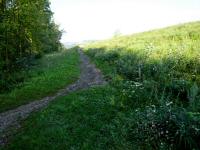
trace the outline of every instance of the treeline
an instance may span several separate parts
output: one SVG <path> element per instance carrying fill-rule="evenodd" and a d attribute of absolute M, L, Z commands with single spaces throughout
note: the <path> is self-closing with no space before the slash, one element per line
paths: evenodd
<path fill-rule="evenodd" d="M 53 13 L 50 8 L 50 4 L 49 0 L 0 0 L 0 92 L 8 90 L 14 86 L 19 80 L 23 80 L 23 77 L 16 77 L 16 73 L 22 70 L 26 70 L 30 66 L 34 59 L 42 56 L 42 54 L 47 53 L 58 50 L 61 45 L 59 41 L 61 37 L 61 31 L 59 31 L 58 27 L 54 22 L 52 18 Z"/>

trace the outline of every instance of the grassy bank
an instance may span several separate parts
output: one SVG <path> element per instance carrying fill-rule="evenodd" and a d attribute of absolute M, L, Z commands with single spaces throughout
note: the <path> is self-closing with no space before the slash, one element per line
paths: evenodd
<path fill-rule="evenodd" d="M 80 73 L 79 68 L 79 55 L 77 51 L 75 50 L 65 50 L 65 51 L 53 53 L 45 56 L 37 61 L 35 66 L 30 69 L 26 76 L 28 76 L 27 79 L 16 88 L 10 92 L 6 93 L 0 94 L 0 112 L 10 109 L 14 108 L 21 105 L 29 102 L 33 100 L 36 100 L 55 93 L 58 90 L 77 80 L 79 76 Z"/>
<path fill-rule="evenodd" d="M 169 97 L 177 102 L 181 105 L 187 105 L 192 102 L 199 104 L 200 66 L 200 22 L 195 22 L 171 27 L 163 29 L 142 33 L 114 38 L 110 40 L 90 44 L 85 47 L 85 51 L 101 69 L 105 72 L 108 79 L 112 79 L 116 78 L 129 81 L 137 82 L 145 86 L 149 86 L 151 88 L 151 92 L 147 94 L 147 97 L 156 96 L 165 96 Z M 199 107 L 195 109 L 199 111 Z M 148 94 L 152 93 L 152 95 Z"/>
<path fill-rule="evenodd" d="M 132 125 L 126 127 L 129 129 L 132 136 L 132 141 L 140 149 L 199 149 L 200 128 L 200 67 L 200 22 L 194 22 L 152 31 L 126 36 L 116 37 L 110 40 L 102 41 L 89 44 L 84 47 L 85 51 L 102 71 L 105 73 L 107 79 L 113 87 L 117 88 L 119 93 L 121 93 L 119 102 L 121 107 L 128 112 L 123 115 L 130 114 L 134 109 L 139 116 L 131 115 L 127 117 Z M 134 122 L 138 122 L 138 124 L 134 126 Z M 127 136 L 130 134 L 124 134 Z"/>

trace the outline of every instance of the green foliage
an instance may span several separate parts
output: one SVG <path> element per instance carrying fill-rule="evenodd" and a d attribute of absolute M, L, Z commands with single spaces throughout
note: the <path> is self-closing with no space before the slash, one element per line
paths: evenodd
<path fill-rule="evenodd" d="M 113 51 L 109 51 L 108 53 L 99 53 L 95 55 L 95 58 L 100 59 L 103 61 L 106 61 L 110 63 L 114 63 L 117 58 L 118 60 L 119 54 L 117 52 Z"/>
<path fill-rule="evenodd" d="M 72 50 L 67 50 L 60 52 L 56 52 L 46 55 L 41 59 L 37 59 L 39 60 L 35 61 L 36 64 L 27 72 L 23 71 L 14 74 L 16 78 L 23 80 L 23 83 L 21 80 L 21 84 L 18 84 L 16 88 L 15 88 L 9 92 L 0 94 L 0 112 L 16 107 L 29 102 L 33 100 L 36 100 L 42 98 L 46 96 L 54 93 L 58 90 L 65 87 L 67 85 L 77 80 L 80 73 L 79 68 L 79 56 L 78 52 L 74 49 Z"/>
<path fill-rule="evenodd" d="M 138 59 L 136 57 L 128 55 L 126 55 L 122 57 L 117 61 L 116 65 L 117 63 L 117 66 L 116 66 L 118 74 L 119 74 L 127 78 L 128 79 L 139 79 L 139 69 L 141 66 L 140 64 L 140 67 L 138 63 L 138 65 L 132 65 L 138 62 Z"/>
<path fill-rule="evenodd" d="M 200 145 L 199 146 L 200 128 L 200 118 L 199 114 L 191 114 L 182 108 L 174 107 L 171 102 L 165 102 L 167 103 L 159 106 L 152 105 L 148 106 L 142 109 L 137 109 L 127 112 L 126 116 L 121 118 L 121 123 L 120 127 L 124 127 L 119 130 L 124 130 L 127 132 L 123 134 L 125 134 L 127 138 L 126 140 L 133 144 L 133 145 L 137 145 L 138 149 L 194 149 L 198 149 Z"/>
<path fill-rule="evenodd" d="M 175 106 L 173 102 L 164 100 L 156 106 L 152 104 L 141 108 L 137 104 L 134 108 L 133 105 L 121 106 L 121 99 L 119 90 L 110 86 L 106 86 L 104 87 L 94 88 L 77 92 L 64 97 L 59 98 L 46 109 L 40 112 L 35 114 L 26 121 L 23 125 L 23 129 L 14 136 L 11 140 L 12 142 L 4 149 L 14 149 L 18 150 L 29 149 L 51 149 L 49 150 L 59 149 L 125 149 L 129 150 L 134 149 L 194 149 L 199 149 L 200 129 L 200 114 L 190 112 L 180 107 Z"/>
<path fill-rule="evenodd" d="M 37 58 L 43 55 L 43 53 L 47 53 L 59 50 L 61 45 L 59 41 L 61 37 L 61 33 L 58 29 L 58 27 L 52 20 L 52 13 L 49 4 L 49 0 L 1 0 L 0 3 L 0 73 L 0 92 L 10 90 L 18 83 L 20 83 L 20 79 L 16 79 L 13 72 L 17 72 L 20 70 L 27 70 L 28 68 L 34 60 L 34 58 Z"/>
<path fill-rule="evenodd" d="M 110 85 L 77 92 L 64 97 L 59 98 L 46 109 L 33 115 L 23 125 L 21 132 L 19 132 L 11 138 L 12 143 L 3 149 L 7 149 L 82 149 L 119 149 L 128 150 L 137 149 L 152 150 L 156 149 L 161 150 L 176 150 L 200 149 L 200 96 L 199 53 L 200 27 L 199 22 L 196 22 L 154 31 L 123 37 L 116 37 L 111 40 L 90 44 L 85 47 L 85 52 L 90 56 L 92 60 L 103 72 Z"/>
<path fill-rule="evenodd" d="M 123 106 L 128 107 L 136 108 L 139 107 L 145 107 L 146 105 L 157 104 L 159 103 L 159 99 L 156 98 L 159 96 L 157 92 L 158 91 L 156 83 L 152 81 L 137 82 L 133 81 L 123 81 L 121 82 L 121 86 L 120 88 L 120 83 L 114 83 L 117 84 L 117 87 L 122 95 L 121 94 L 121 98 Z"/>
<path fill-rule="evenodd" d="M 199 44 L 200 40 L 196 33 L 200 33 L 200 27 L 199 22 L 195 22 L 159 30 L 147 32 L 129 36 L 114 38 L 111 40 L 93 43 L 85 46 L 85 49 L 90 56 L 94 59 L 103 63 L 108 63 L 114 59 L 113 67 L 116 68 L 117 74 L 122 76 L 124 79 L 131 80 L 137 82 L 149 81 L 150 80 L 156 82 L 158 86 L 159 92 L 163 92 L 164 90 L 175 99 L 179 99 L 180 101 L 187 102 L 191 99 L 190 93 L 190 89 L 195 82 L 198 88 L 200 85 L 200 76 L 199 72 L 200 68 L 199 53 Z M 199 93 L 197 90 L 195 98 Z"/>
<path fill-rule="evenodd" d="M 127 147 L 138 147 L 135 149 L 200 149 L 199 140 L 200 132 L 199 128 L 200 112 L 200 67 L 199 54 L 200 44 L 200 22 L 194 22 L 153 31 L 126 36 L 116 37 L 110 40 L 92 43 L 92 44 L 85 45 L 85 52 L 96 62 L 97 66 L 103 70 L 106 75 L 109 75 L 109 80 L 112 86 L 118 89 L 119 97 L 112 100 L 117 106 L 122 107 L 125 111 L 121 117 L 116 119 L 117 124 L 114 132 L 121 133 L 125 138 L 124 140 Z M 99 55 L 105 58 L 110 56 L 109 52 L 116 53 L 117 57 L 114 59 L 114 63 L 110 66 L 109 59 L 102 59 Z"/>
<path fill-rule="evenodd" d="M 34 115 L 24 123 L 24 128 L 22 132 L 18 132 L 18 135 L 14 139 L 11 145 L 4 149 L 26 150 L 27 149 L 31 150 L 36 149 L 49 149 L 54 150 L 58 149 L 62 150 L 67 149 L 108 149 L 113 147 L 112 143 L 114 142 L 108 129 L 110 122 L 115 116 L 117 112 L 113 106 L 110 103 L 109 99 L 111 99 L 115 92 L 111 87 L 107 86 L 104 88 L 94 88 L 89 90 L 85 90 L 71 94 L 66 97 L 59 98 L 55 101 L 46 109 L 41 112 Z"/>

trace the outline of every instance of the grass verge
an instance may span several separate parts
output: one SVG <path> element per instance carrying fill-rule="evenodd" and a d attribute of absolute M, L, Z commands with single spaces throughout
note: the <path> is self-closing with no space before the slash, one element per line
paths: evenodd
<path fill-rule="evenodd" d="M 72 83 L 78 79 L 80 73 L 79 66 L 79 55 L 77 51 L 75 50 L 65 50 L 65 51 L 53 53 L 45 56 L 41 59 L 37 61 L 37 65 L 36 65 L 31 69 L 27 75 L 27 76 L 31 76 L 17 88 L 8 93 L 6 93 L 0 94 L 0 112 L 6 111 L 6 110 L 14 108 L 23 104 L 25 104 L 33 100 L 36 100 L 55 93 L 58 90 Z"/>

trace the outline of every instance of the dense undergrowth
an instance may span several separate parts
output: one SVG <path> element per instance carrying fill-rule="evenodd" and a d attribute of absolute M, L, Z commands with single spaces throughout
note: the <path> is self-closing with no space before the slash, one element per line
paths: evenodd
<path fill-rule="evenodd" d="M 42 58 L 37 60 L 33 66 L 28 70 L 23 72 L 23 71 L 19 72 L 16 76 L 19 74 L 19 76 L 23 77 L 23 82 L 17 84 L 17 87 L 12 90 L 11 91 L 0 94 L 0 112 L 16 107 L 29 102 L 33 100 L 36 100 L 52 94 L 56 92 L 57 92 L 57 90 L 62 88 L 71 83 L 72 83 L 78 79 L 80 73 L 79 68 L 79 56 L 78 52 L 74 49 L 70 50 L 64 50 L 61 52 L 57 52 L 46 55 Z"/>
<path fill-rule="evenodd" d="M 111 83 L 113 87 L 117 88 L 121 98 L 116 101 L 127 111 L 122 118 L 124 121 L 119 124 L 120 128 L 123 128 L 125 122 L 128 124 L 125 130 L 131 130 L 123 136 L 129 136 L 130 143 L 135 143 L 138 148 L 147 149 L 200 149 L 200 89 L 199 91 L 200 83 L 200 22 L 194 22 L 158 30 L 136 34 L 128 36 L 116 37 L 111 40 L 93 43 L 84 47 L 85 51 L 104 72 L 107 78 Z"/>

